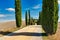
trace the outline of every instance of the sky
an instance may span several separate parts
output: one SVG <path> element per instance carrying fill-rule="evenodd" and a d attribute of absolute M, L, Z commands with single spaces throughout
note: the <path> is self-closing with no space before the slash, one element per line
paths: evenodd
<path fill-rule="evenodd" d="M 15 6 L 14 3 L 15 5 L 15 0 L 0 0 L 0 22 L 15 21 Z M 28 10 L 29 9 L 31 13 L 31 17 L 36 18 L 34 19 L 38 19 L 39 15 L 39 12 L 43 11 L 42 10 L 42 0 L 21 0 L 22 12 L 22 20 L 25 20 L 25 14 L 26 10 Z M 58 0 L 59 6 L 59 15 L 58 13 L 59 17 L 59 22 L 60 20 L 60 0 Z"/>

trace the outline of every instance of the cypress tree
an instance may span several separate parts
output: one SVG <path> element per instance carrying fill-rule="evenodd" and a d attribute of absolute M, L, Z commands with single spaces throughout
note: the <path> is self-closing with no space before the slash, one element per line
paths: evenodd
<path fill-rule="evenodd" d="M 37 22 L 37 25 L 40 25 L 40 18 L 41 20 L 40 15 L 40 11 L 39 14 L 39 18 Z"/>
<path fill-rule="evenodd" d="M 28 25 L 27 20 L 27 10 L 25 16 L 25 21 L 26 25 Z"/>
<path fill-rule="evenodd" d="M 40 25 L 42 25 L 42 11 L 40 14 Z"/>
<path fill-rule="evenodd" d="M 22 22 L 21 15 L 21 0 L 15 0 L 15 10 L 16 22 L 17 27 L 20 27 L 21 25 L 21 20 Z"/>
<path fill-rule="evenodd" d="M 30 24 L 30 10 L 28 10 L 29 18 L 29 26 Z"/>
<path fill-rule="evenodd" d="M 58 19 L 58 0 L 43 0 L 43 5 L 42 9 L 43 7 L 42 12 L 43 17 L 42 15 L 43 19 L 42 17 L 43 20 L 42 21 L 43 30 L 44 29 L 46 33 L 51 34 L 55 34 L 57 29 Z"/>
<path fill-rule="evenodd" d="M 39 12 L 39 18 L 37 24 L 40 25 L 42 24 L 42 12 Z"/>

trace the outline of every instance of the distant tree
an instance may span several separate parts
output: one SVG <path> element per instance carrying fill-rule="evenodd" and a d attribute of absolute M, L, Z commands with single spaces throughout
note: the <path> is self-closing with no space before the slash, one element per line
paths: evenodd
<path fill-rule="evenodd" d="M 39 12 L 39 18 L 37 22 L 38 25 L 41 25 L 42 23 L 42 12 Z"/>
<path fill-rule="evenodd" d="M 29 18 L 29 26 L 30 24 L 30 10 L 28 10 Z"/>
<path fill-rule="evenodd" d="M 30 19 L 30 24 L 33 25 L 34 25 L 34 21 L 32 16 Z"/>
<path fill-rule="evenodd" d="M 26 25 L 28 25 L 27 20 L 27 12 L 26 10 L 25 17 L 25 21 Z"/>
<path fill-rule="evenodd" d="M 27 14 L 27 24 L 30 25 L 29 22 L 29 13 L 28 13 Z M 28 12 L 28 9 L 27 11 Z"/>
<path fill-rule="evenodd" d="M 30 22 L 29 15 L 30 17 L 28 10 L 27 10 L 25 15 L 25 19 L 26 25 L 30 25 L 29 22 Z"/>
<path fill-rule="evenodd" d="M 22 20 L 21 16 L 22 18 L 21 13 L 21 0 L 15 0 L 15 11 L 16 23 L 17 27 L 20 27 L 21 25 Z"/>

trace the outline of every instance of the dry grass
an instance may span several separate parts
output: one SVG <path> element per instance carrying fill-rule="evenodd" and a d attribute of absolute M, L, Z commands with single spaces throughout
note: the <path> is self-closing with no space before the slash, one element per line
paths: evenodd
<path fill-rule="evenodd" d="M 52 36 L 56 39 L 54 40 L 60 40 L 60 23 L 58 23 L 58 28 L 56 34 Z"/>
<path fill-rule="evenodd" d="M 16 25 L 15 21 L 9 21 L 11 22 L 0 23 L 0 36 L 2 36 L 6 34 L 8 34 L 21 28 L 25 27 L 25 23 L 26 22 L 22 21 L 22 26 L 19 28 L 16 27 Z"/>
<path fill-rule="evenodd" d="M 43 36 L 43 40 L 60 40 L 60 23 L 58 23 L 58 26 L 56 34 L 51 36 L 52 35 L 47 36 Z"/>

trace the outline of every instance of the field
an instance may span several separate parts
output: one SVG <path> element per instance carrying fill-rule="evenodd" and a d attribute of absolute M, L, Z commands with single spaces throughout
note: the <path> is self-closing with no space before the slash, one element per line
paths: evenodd
<path fill-rule="evenodd" d="M 17 29 L 15 21 L 12 21 L 8 22 L 0 23 L 0 36 L 2 36 L 12 32 L 17 30 L 25 26 L 25 22 L 23 20 L 22 23 L 22 27 L 18 28 Z"/>
<path fill-rule="evenodd" d="M 0 23 L 0 36 L 2 36 L 12 32 L 16 30 L 21 29 L 19 28 L 17 28 L 16 25 L 15 21 L 12 21 L 8 22 Z M 56 34 L 52 36 L 43 36 L 43 40 L 60 40 L 60 23 L 58 23 L 58 26 Z M 22 21 L 22 27 L 21 28 L 24 27 L 26 26 L 24 21 Z"/>

